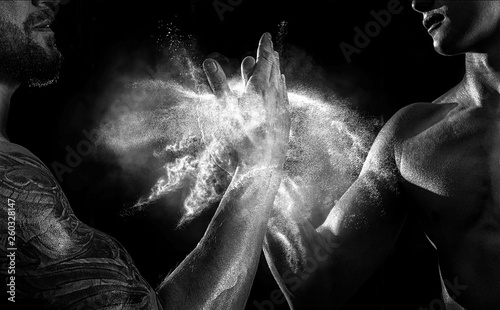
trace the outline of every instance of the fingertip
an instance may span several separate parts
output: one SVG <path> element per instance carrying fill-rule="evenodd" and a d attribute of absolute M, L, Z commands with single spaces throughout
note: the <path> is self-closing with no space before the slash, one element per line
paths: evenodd
<path fill-rule="evenodd" d="M 272 40 L 272 37 L 271 33 L 267 32 L 266 32 L 262 35 L 261 40 L 269 39 L 267 40 Z"/>
<path fill-rule="evenodd" d="M 256 60 L 251 56 L 247 56 L 242 62 L 242 67 L 244 71 L 246 71 L 250 69 L 253 69 L 256 63 Z"/>
<path fill-rule="evenodd" d="M 247 56 L 242 62 L 241 67 L 242 77 L 246 85 L 248 82 L 255 69 L 256 61 L 253 57 L 249 56 Z"/>
<path fill-rule="evenodd" d="M 208 58 L 210 59 L 206 59 L 203 64 L 204 70 L 208 73 L 216 73 L 218 70 L 218 65 L 216 61 L 212 59 Z"/>
<path fill-rule="evenodd" d="M 230 93 L 230 89 L 227 83 L 226 76 L 223 69 L 216 60 L 209 58 L 203 62 L 203 68 L 206 74 L 209 85 L 212 91 L 217 98 L 222 98 Z"/>
<path fill-rule="evenodd" d="M 267 32 L 263 34 L 260 40 L 260 45 L 264 45 L 267 44 L 272 48 L 273 47 L 272 36 L 269 32 Z"/>

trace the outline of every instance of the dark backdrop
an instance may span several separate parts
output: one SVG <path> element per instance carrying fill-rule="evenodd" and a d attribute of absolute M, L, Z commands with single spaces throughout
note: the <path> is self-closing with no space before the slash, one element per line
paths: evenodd
<path fill-rule="evenodd" d="M 153 61 L 158 47 L 155 42 L 166 34 L 164 25 L 172 23 L 185 35 L 190 34 L 197 38 L 201 54 L 216 52 L 238 59 L 255 49 L 260 35 L 267 30 L 276 35 L 280 21 L 288 21 L 288 43 L 307 51 L 324 71 L 344 94 L 364 93 L 358 105 L 369 115 L 386 120 L 400 108 L 413 102 L 433 100 L 461 79 L 463 57 L 448 58 L 436 55 L 432 47 L 432 42 L 421 23 L 421 16 L 411 9 L 409 1 L 403 2 L 404 8 L 379 35 L 348 65 L 339 47 L 340 42 L 353 43 L 355 26 L 363 27 L 371 20 L 370 10 L 378 11 L 387 7 L 388 0 L 313 1 L 244 0 L 230 12 L 225 12 L 223 22 L 215 11 L 212 0 L 169 1 L 91 0 L 64 0 L 53 28 L 65 61 L 59 84 L 43 89 L 22 87 L 14 97 L 8 131 L 11 140 L 27 147 L 49 165 L 55 161 L 64 162 L 68 146 L 75 146 L 83 139 L 82 130 L 95 128 L 99 111 L 98 98 L 111 83 L 109 71 L 126 73 L 139 68 L 129 66 L 137 60 Z M 89 156 L 71 174 L 67 174 L 61 184 L 79 218 L 118 239 L 129 251 L 142 274 L 154 286 L 186 256 L 202 236 L 207 220 L 202 219 L 181 230 L 174 229 L 180 214 L 172 213 L 169 218 L 158 219 L 152 211 L 126 218 L 117 215 L 121 209 L 145 193 L 154 180 L 146 172 L 142 179 L 112 177 L 121 168 Z M 384 265 L 358 293 L 349 307 L 356 310 L 365 307 L 380 309 L 413 309 L 426 306 L 440 294 L 435 255 L 414 221 L 409 220 L 393 253 Z M 276 287 L 263 258 L 247 308 L 259 309 L 253 301 L 267 300 Z M 275 309 L 287 309 L 285 304 Z"/>

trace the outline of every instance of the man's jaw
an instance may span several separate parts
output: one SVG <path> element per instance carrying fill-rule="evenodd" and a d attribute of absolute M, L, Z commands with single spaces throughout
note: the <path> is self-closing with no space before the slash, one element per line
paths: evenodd
<path fill-rule="evenodd" d="M 24 24 L 20 27 L 10 23 L 0 21 L 0 67 L 2 71 L 0 74 L 0 83 L 2 79 L 2 74 L 8 80 L 20 84 L 26 83 L 31 86 L 41 87 L 51 84 L 57 80 L 60 67 L 61 67 L 62 57 L 55 44 L 55 36 L 50 29 L 41 32 L 35 29 L 46 28 L 53 19 L 53 14 L 39 12 L 30 15 Z"/>

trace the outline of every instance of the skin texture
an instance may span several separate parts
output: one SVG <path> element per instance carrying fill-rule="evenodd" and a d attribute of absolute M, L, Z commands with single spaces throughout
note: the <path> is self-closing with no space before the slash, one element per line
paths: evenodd
<path fill-rule="evenodd" d="M 0 198 L 5 202 L 9 199 L 16 201 L 16 235 L 15 240 L 17 248 L 16 257 L 16 281 L 17 305 L 28 306 L 35 305 L 44 309 L 94 309 L 107 305 L 114 306 L 123 305 L 125 309 L 141 309 L 160 308 L 153 290 L 141 276 L 124 248 L 114 239 L 99 231 L 95 230 L 80 222 L 73 213 L 66 197 L 50 172 L 36 157 L 25 149 L 7 142 L 2 142 L 0 157 Z M 0 251 L 2 258 L 2 275 L 7 271 L 4 257 L 10 252 L 1 247 Z M 7 225 L 7 211 L 2 207 L 1 227 L 5 229 Z"/>
<path fill-rule="evenodd" d="M 45 6 L 39 10 L 34 10 L 28 5 L 12 5 L 12 1 L 3 1 L 1 4 L 3 14 L 0 19 L 0 26 L 2 30 L 0 33 L 0 68 L 2 68 L 0 75 L 1 79 L 41 87 L 53 83 L 58 77 L 58 72 L 62 61 L 62 57 L 56 47 L 54 35 L 46 26 L 53 21 L 55 15 L 53 11 L 58 2 L 53 1 L 45 2 Z M 25 3 L 28 4 L 30 1 L 21 1 Z"/>
<path fill-rule="evenodd" d="M 281 182 L 281 175 L 290 127 L 290 121 L 285 83 L 279 69 L 279 60 L 274 52 L 270 35 L 265 34 L 261 39 L 256 62 L 251 58 L 252 70 L 243 99 L 253 101 L 262 105 L 266 121 L 258 128 L 241 130 L 242 142 L 231 145 L 231 151 L 238 158 L 231 183 L 205 235 L 190 255 L 154 290 L 141 276 L 127 252 L 115 239 L 79 221 L 55 178 L 39 159 L 24 148 L 9 141 L 5 130 L 11 96 L 23 80 L 0 67 L 0 202 L 0 230 L 7 232 L 8 202 L 15 201 L 16 217 L 16 305 L 22 308 L 51 309 L 244 309 L 258 264 L 268 221 L 275 196 Z M 0 18 L 22 30 L 28 16 L 56 8 L 57 1 L 6 1 L 0 1 Z M 52 42 L 53 32 L 30 30 L 23 32 L 50 56 L 58 53 Z M 2 234 L 0 252 L 0 274 L 5 281 L 8 276 L 7 234 Z M 211 85 L 223 82 L 210 68 L 213 61 L 208 60 L 204 65 Z M 46 72 L 39 72 L 35 79 L 43 78 Z M 226 93 L 220 96 L 221 100 L 232 94 Z M 269 146 L 263 151 L 257 146 Z"/>
<path fill-rule="evenodd" d="M 460 293 L 456 302 L 467 309 L 497 310 L 500 303 L 500 192 L 500 49 L 500 1 L 447 1 L 413 0 L 413 8 L 432 23 L 424 23 L 430 31 L 436 51 L 444 55 L 466 54 L 466 73 L 462 82 L 432 103 L 418 103 L 405 107 L 392 117 L 379 134 L 370 152 L 359 177 L 335 206 L 324 223 L 317 228 L 306 221 L 288 218 L 278 212 L 270 220 L 264 250 L 272 272 L 293 309 L 339 309 L 384 260 L 396 240 L 410 209 L 416 213 L 429 239 L 437 249 L 442 277 L 455 285 Z M 454 301 L 445 299 L 448 309 L 460 309 Z M 440 21 L 440 27 L 430 27 Z"/>

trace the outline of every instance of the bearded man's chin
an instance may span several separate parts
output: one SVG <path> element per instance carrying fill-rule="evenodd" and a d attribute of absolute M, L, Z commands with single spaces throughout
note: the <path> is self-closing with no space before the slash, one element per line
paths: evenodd
<path fill-rule="evenodd" d="M 27 67 L 25 73 L 25 82 L 31 87 L 44 87 L 56 83 L 59 78 L 59 74 L 62 63 L 63 57 L 57 49 L 54 43 L 52 43 L 49 51 L 38 45 L 34 45 L 29 48 L 29 56 L 30 60 L 27 64 Z"/>
<path fill-rule="evenodd" d="M 36 42 L 20 28 L 10 23 L 4 21 L 0 21 L 0 68 L 1 72 L 0 76 L 6 77 L 10 80 L 20 84 L 26 84 L 32 87 L 43 87 L 55 83 L 58 79 L 63 57 L 57 49 L 55 45 L 53 37 L 47 39 L 47 47 L 45 48 Z"/>

